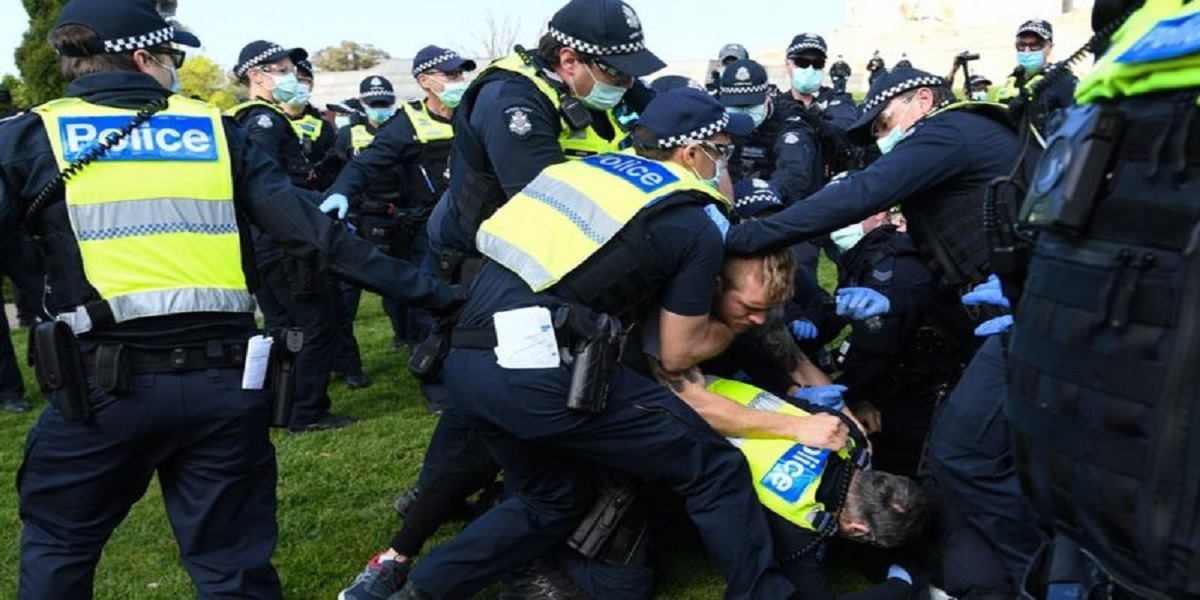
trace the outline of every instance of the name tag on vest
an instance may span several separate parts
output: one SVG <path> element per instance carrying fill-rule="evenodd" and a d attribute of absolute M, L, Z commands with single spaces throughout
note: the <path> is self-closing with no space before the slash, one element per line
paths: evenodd
<path fill-rule="evenodd" d="M 635 156 L 620 154 L 604 154 L 583 159 L 583 162 L 602 169 L 627 181 L 644 192 L 649 193 L 670 184 L 676 183 L 679 179 L 661 164 Z"/>
<path fill-rule="evenodd" d="M 1195 53 L 1200 50 L 1200 12 L 1190 15 L 1162 21 L 1156 25 L 1116 59 L 1116 63 L 1135 64 L 1177 58 Z"/>
<path fill-rule="evenodd" d="M 806 488 L 818 477 L 830 452 L 829 450 L 812 448 L 797 444 L 781 457 L 759 483 L 787 502 L 794 503 L 798 501 Z"/>
<path fill-rule="evenodd" d="M 104 156 L 104 161 L 216 161 L 218 157 L 212 119 L 203 117 L 164 115 L 154 117 L 112 147 Z M 60 118 L 59 130 L 66 161 L 73 161 L 108 137 L 126 127 L 132 118 L 127 116 L 81 116 Z"/>

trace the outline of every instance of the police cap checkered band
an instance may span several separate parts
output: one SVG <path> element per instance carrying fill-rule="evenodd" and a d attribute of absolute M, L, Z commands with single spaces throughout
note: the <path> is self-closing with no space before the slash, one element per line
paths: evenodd
<path fill-rule="evenodd" d="M 1034 19 L 1025 22 L 1018 28 L 1017 35 L 1019 36 L 1025 33 L 1032 33 L 1039 36 L 1046 41 L 1052 41 L 1053 37 L 1053 29 L 1050 23 L 1041 19 Z"/>
<path fill-rule="evenodd" d="M 948 87 L 948 81 L 940 76 L 922 75 L 900 81 L 870 97 L 864 103 L 862 109 L 864 113 L 868 112 L 901 94 L 911 90 L 923 87 Z"/>
<path fill-rule="evenodd" d="M 726 112 L 716 121 L 690 132 L 679 134 L 656 140 L 656 146 L 659 148 L 673 148 L 705 140 L 725 130 L 729 123 L 729 116 Z"/>
<path fill-rule="evenodd" d="M 577 51 L 594 56 L 606 56 L 628 54 L 642 51 L 646 49 L 644 41 L 640 41 L 607 46 L 603 46 L 576 38 L 550 26 L 547 31 L 556 41 Z"/>
<path fill-rule="evenodd" d="M 756 190 L 751 194 L 740 196 L 735 200 L 734 209 L 742 208 L 748 205 L 756 203 L 782 204 L 778 196 L 770 188 L 761 188 Z"/>
<path fill-rule="evenodd" d="M 121 53 L 163 45 L 170 43 L 174 36 L 174 26 L 169 26 L 145 34 L 123 38 L 103 40 L 104 53 Z"/>
<path fill-rule="evenodd" d="M 418 74 L 444 63 L 460 57 L 456 52 L 450 51 L 446 51 L 445 53 L 433 58 L 419 64 L 415 64 L 412 70 L 413 74 Z"/>
<path fill-rule="evenodd" d="M 287 49 L 272 42 L 259 40 L 249 44 L 242 49 L 239 58 L 239 62 L 234 69 L 234 75 L 240 78 L 246 74 L 250 69 L 269 63 L 288 58 L 294 62 L 305 61 L 308 57 L 307 52 L 299 48 Z"/>
<path fill-rule="evenodd" d="M 736 85 L 727 87 L 723 86 L 719 88 L 719 94 L 750 94 L 766 92 L 769 86 L 769 83 L 764 83 L 759 85 Z"/>
<path fill-rule="evenodd" d="M 796 56 L 807 50 L 814 50 L 819 52 L 824 55 L 827 55 L 827 45 L 823 38 L 817 35 L 801 34 L 793 39 L 791 44 L 787 50 L 787 57 Z"/>

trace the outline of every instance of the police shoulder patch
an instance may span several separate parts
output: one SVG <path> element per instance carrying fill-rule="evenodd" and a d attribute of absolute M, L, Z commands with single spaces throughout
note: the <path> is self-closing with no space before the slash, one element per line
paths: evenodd
<path fill-rule="evenodd" d="M 508 129 L 513 135 L 519 139 L 526 139 L 532 130 L 532 124 L 529 118 L 529 114 L 533 111 L 530 108 L 522 106 L 514 106 L 505 110 L 504 113 L 507 117 L 508 125 Z"/>
<path fill-rule="evenodd" d="M 260 128 L 267 129 L 273 127 L 274 123 L 270 116 L 265 114 L 262 114 L 257 117 L 255 124 Z"/>
<path fill-rule="evenodd" d="M 794 132 L 787 132 L 782 139 L 784 144 L 796 144 L 800 142 L 800 137 L 798 133 Z"/>

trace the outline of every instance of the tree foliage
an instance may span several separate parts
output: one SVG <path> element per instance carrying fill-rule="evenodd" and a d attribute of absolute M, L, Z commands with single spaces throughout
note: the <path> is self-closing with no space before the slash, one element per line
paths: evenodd
<path fill-rule="evenodd" d="M 17 103 L 26 106 L 36 105 L 62 96 L 66 87 L 66 82 L 58 67 L 58 59 L 55 52 L 46 41 L 47 36 L 53 26 L 55 20 L 66 0 L 22 0 L 30 21 L 30 27 L 25 33 L 21 44 L 15 53 L 16 63 L 21 73 L 23 84 L 14 96 Z"/>
<path fill-rule="evenodd" d="M 344 41 L 337 45 L 321 49 L 313 56 L 312 61 L 315 66 L 321 70 L 338 72 L 345 71 L 355 71 L 369 69 L 392 57 L 387 52 L 368 44 L 361 44 L 350 41 Z"/>
<path fill-rule="evenodd" d="M 219 65 L 205 55 L 189 55 L 183 66 L 179 71 L 179 77 L 182 95 L 197 97 L 212 103 L 223 109 L 227 109 L 237 104 L 238 98 L 236 91 L 228 77 Z"/>

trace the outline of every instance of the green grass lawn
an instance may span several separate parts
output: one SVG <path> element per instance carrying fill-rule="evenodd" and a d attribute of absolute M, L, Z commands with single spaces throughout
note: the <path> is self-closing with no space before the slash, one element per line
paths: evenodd
<path fill-rule="evenodd" d="M 389 506 L 396 493 L 413 484 L 435 419 L 426 411 L 423 398 L 404 366 L 408 355 L 387 351 L 390 329 L 375 296 L 365 295 L 356 327 L 372 386 L 364 390 L 350 390 L 338 380 L 330 387 L 336 412 L 360 416 L 363 421 L 342 430 L 295 436 L 273 433 L 279 464 L 279 509 L 280 539 L 275 559 L 288 599 L 331 599 L 361 569 L 367 559 L 386 545 L 399 521 Z M 144 499 L 138 503 L 107 545 L 97 575 L 97 599 L 176 599 L 196 596 L 181 565 L 156 484 Z M 0 467 L 8 479 L 0 497 L 0 599 L 15 596 L 20 526 L 13 480 L 21 459 L 25 435 L 44 403 L 31 384 L 30 395 L 36 410 L 24 415 L 0 414 Z M 707 558 L 698 553 L 673 556 L 660 578 L 660 597 L 676 599 L 720 598 L 724 584 Z M 19 356 L 23 355 L 27 334 L 20 330 L 12 337 Z M 831 266 L 823 261 L 821 281 L 828 286 L 832 282 Z M 858 584 L 851 576 L 838 574 L 843 587 Z M 435 544 L 454 534 L 458 527 L 446 527 Z M 32 374 L 26 371 L 26 382 L 34 382 Z"/>

